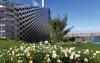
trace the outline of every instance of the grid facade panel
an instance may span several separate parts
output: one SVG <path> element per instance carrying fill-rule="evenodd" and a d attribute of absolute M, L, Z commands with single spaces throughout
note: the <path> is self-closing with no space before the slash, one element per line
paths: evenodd
<path fill-rule="evenodd" d="M 15 39 L 20 40 L 35 41 L 48 40 L 49 38 L 49 30 L 48 21 L 50 16 L 49 11 L 49 9 L 43 8 L 35 7 L 31 5 L 14 4 L 10 3 L 0 3 L 0 5 L 4 5 L 6 7 L 1 9 L 0 10 L 4 9 L 3 10 L 4 13 L 2 14 L 5 16 L 1 16 L 1 13 L 0 16 L 1 17 L 3 17 L 1 18 L 5 20 L 1 20 L 0 18 L 0 23 L 1 23 L 5 24 L 5 28 L 1 27 L 5 30 L 5 34 L 4 36 L 8 39 Z M 0 34 L 0 36 L 2 35 L 4 34 Z"/>

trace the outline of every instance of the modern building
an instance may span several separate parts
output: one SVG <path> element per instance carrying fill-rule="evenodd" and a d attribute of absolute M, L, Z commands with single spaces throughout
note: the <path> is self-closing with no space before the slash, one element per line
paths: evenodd
<path fill-rule="evenodd" d="M 36 7 L 32 5 L 26 4 L 22 4 L 12 3 L 8 1 L 4 0 L 6 1 L 0 1 L 0 38 L 14 39 L 19 40 L 34 41 L 48 40 L 49 38 L 49 28 L 48 21 L 50 18 L 50 9 L 41 7 Z"/>

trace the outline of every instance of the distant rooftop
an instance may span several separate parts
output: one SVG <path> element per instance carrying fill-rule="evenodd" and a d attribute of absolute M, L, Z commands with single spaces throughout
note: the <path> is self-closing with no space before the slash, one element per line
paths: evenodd
<path fill-rule="evenodd" d="M 98 33 L 70 33 L 67 35 L 74 36 L 92 36 L 90 35 L 96 36 L 100 36 L 100 32 L 96 32 Z"/>

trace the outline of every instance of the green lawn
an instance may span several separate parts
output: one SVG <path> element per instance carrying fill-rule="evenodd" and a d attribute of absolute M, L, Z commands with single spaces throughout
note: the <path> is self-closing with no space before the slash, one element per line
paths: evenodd
<path fill-rule="evenodd" d="M 18 46 L 22 45 L 21 44 L 21 42 L 20 41 L 8 40 L 0 40 L 0 49 L 7 49 L 11 47 Z"/>
<path fill-rule="evenodd" d="M 65 44 L 62 44 L 63 47 L 76 47 L 78 49 L 91 49 L 96 50 L 94 49 L 99 50 L 100 50 L 100 44 L 92 43 L 93 42 L 83 43 L 75 43 L 69 42 Z"/>
<path fill-rule="evenodd" d="M 65 44 L 62 44 L 63 47 L 76 47 L 78 50 L 85 49 L 100 50 L 100 44 L 90 43 L 71 43 L 69 42 Z M 26 43 L 24 41 L 20 41 L 10 40 L 0 40 L 0 49 L 2 49 L 6 48 L 6 49 L 11 47 L 18 46 L 19 46 L 23 43 Z"/>

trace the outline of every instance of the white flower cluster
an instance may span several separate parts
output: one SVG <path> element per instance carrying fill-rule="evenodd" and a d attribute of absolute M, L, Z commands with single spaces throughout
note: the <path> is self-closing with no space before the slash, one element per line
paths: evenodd
<path fill-rule="evenodd" d="M 75 48 L 77 47 L 64 47 L 60 45 L 52 45 L 47 41 L 46 41 L 43 43 L 41 42 L 37 44 L 33 43 L 34 44 L 22 43 L 23 44 L 19 47 L 12 47 L 8 49 L 4 49 L 0 51 L 0 63 L 7 63 L 7 61 L 9 61 L 8 63 L 37 63 L 41 62 L 46 63 L 66 63 L 74 61 L 74 63 L 79 62 L 79 63 L 81 62 L 85 63 L 86 62 L 92 63 L 90 62 L 95 63 L 99 60 L 96 60 L 98 55 L 100 56 L 100 51 L 95 51 L 87 49 L 84 49 L 80 51 L 79 49 L 79 51 Z"/>

